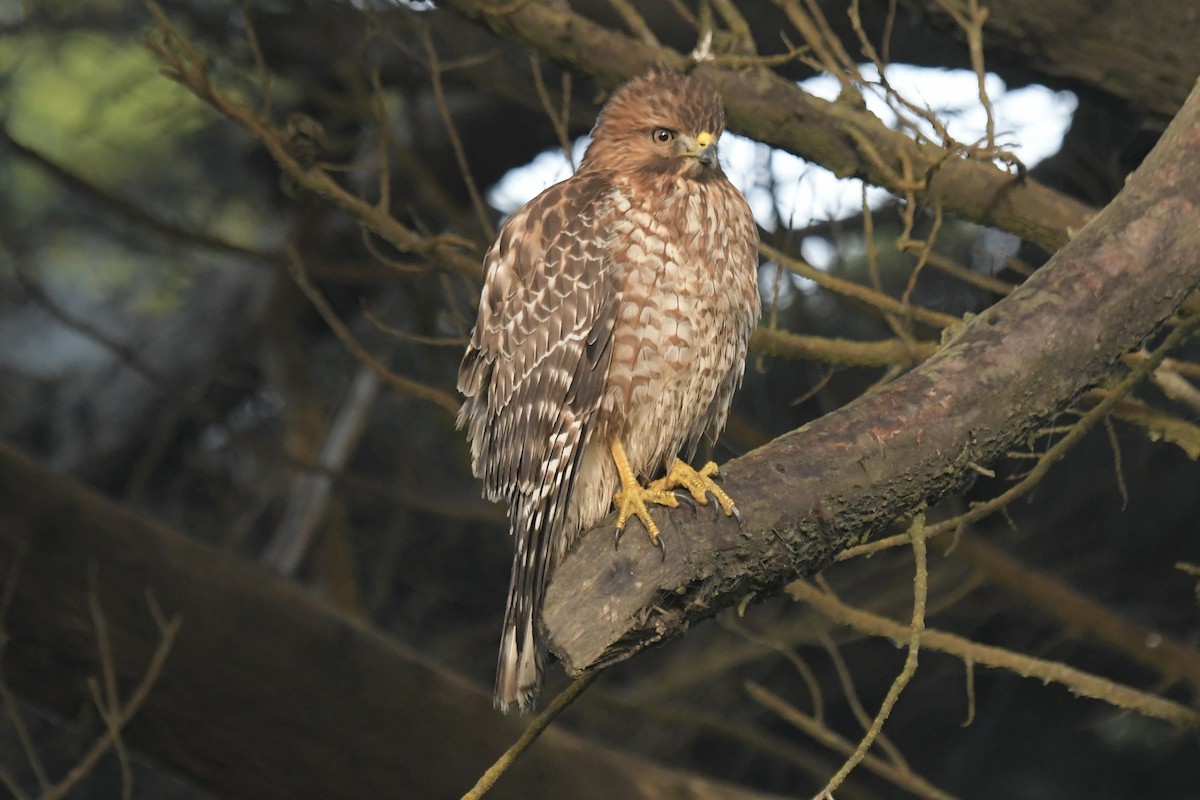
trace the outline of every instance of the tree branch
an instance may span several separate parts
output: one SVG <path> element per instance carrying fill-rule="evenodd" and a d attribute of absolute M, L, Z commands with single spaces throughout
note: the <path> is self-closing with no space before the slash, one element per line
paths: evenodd
<path fill-rule="evenodd" d="M 999 60 L 1034 65 L 1042 74 L 1062 81 L 1098 88 L 1118 98 L 1135 113 L 1151 115 L 1154 123 L 1165 123 L 1184 101 L 1200 63 L 1200 53 L 1194 45 L 1195 7 L 1180 3 L 1163 3 L 1148 15 L 1138 0 L 1114 0 L 1098 6 L 1066 0 L 1012 0 L 989 4 L 985 34 L 990 55 L 1000 54 Z M 956 27 L 951 18 L 966 11 L 967 0 L 902 0 L 901 7 L 935 29 Z"/>
<path fill-rule="evenodd" d="M 1120 195 L 1041 270 L 1010 295 L 963 326 L 937 354 L 900 380 L 726 465 L 724 486 L 738 502 L 745 522 L 689 516 L 686 511 L 657 514 L 668 548 L 663 560 L 642 536 L 627 535 L 614 555 L 610 522 L 590 531 L 557 568 L 547 594 L 544 618 L 552 648 L 571 673 L 626 658 L 749 596 L 772 592 L 793 578 L 818 572 L 839 550 L 928 502 L 969 485 L 979 465 L 991 464 L 1098 379 L 1118 369 L 1123 355 L 1143 342 L 1181 306 L 1200 281 L 1200 162 L 1193 157 L 1200 145 L 1200 92 L 1198 88 Z"/>
<path fill-rule="evenodd" d="M 890 129 L 874 115 L 848 99 L 829 102 L 806 93 L 790 80 L 766 70 L 736 70 L 705 62 L 694 70 L 722 91 L 731 128 L 822 165 L 841 177 L 857 177 L 901 195 L 911 191 L 922 204 L 941 205 L 948 213 L 1009 231 L 1052 252 L 1067 242 L 1070 232 L 1081 229 L 1095 209 L 1029 180 L 1021 180 L 986 161 L 964 159 Z M 612 86 L 659 63 L 683 70 L 694 66 L 690 59 L 679 52 L 614 32 L 559 4 L 534 3 L 496 4 L 482 0 L 449 0 L 446 4 L 468 17 L 486 22 L 499 36 L 533 47 L 543 56 L 574 65 Z"/>

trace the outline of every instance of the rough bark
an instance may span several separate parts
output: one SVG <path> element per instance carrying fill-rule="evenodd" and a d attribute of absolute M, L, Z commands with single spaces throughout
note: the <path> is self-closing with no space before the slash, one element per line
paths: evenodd
<path fill-rule="evenodd" d="M 0 444 L 0 580 L 17 582 L 6 620 L 5 679 L 27 698 L 69 714 L 91 704 L 84 681 L 101 674 L 88 596 L 94 591 L 106 619 L 116 673 L 125 694 L 142 676 L 159 637 L 146 598 L 152 598 L 166 616 L 180 615 L 183 623 L 162 673 L 125 735 L 127 743 L 230 797 L 289 800 L 348 798 L 442 798 L 459 796 L 519 736 L 523 722 L 492 711 L 490 695 L 317 601 L 298 586 L 234 556 L 206 547 L 67 481 Z M 551 729 L 492 790 L 493 797 L 652 798 L 725 798 L 747 800 L 761 795 L 667 769 Z"/>
<path fill-rule="evenodd" d="M 662 561 L 642 535 L 627 535 L 614 555 L 610 522 L 591 531 L 558 567 L 548 590 L 544 618 L 554 650 L 571 672 L 622 659 L 746 597 L 769 592 L 793 578 L 818 572 L 838 550 L 898 518 L 971 482 L 974 466 L 991 464 L 1093 382 L 1115 369 L 1122 354 L 1150 337 L 1200 282 L 1200 113 L 1199 87 L 1119 196 L 1047 264 L 1015 292 L 969 322 L 934 357 L 898 381 L 724 466 L 725 485 L 745 516 L 743 526 L 727 519 L 690 518 L 687 510 L 658 515 L 668 548 Z"/>

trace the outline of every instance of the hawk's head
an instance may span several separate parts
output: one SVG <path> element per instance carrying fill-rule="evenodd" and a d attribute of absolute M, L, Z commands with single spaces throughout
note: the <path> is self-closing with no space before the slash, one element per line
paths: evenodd
<path fill-rule="evenodd" d="M 722 174 L 717 155 L 717 142 L 724 128 L 724 111 L 720 96 L 712 86 L 702 80 L 672 71 L 655 70 L 629 81 L 617 89 L 601 111 L 592 133 L 593 139 L 586 152 L 582 168 L 648 172 L 655 174 L 701 179 Z"/>

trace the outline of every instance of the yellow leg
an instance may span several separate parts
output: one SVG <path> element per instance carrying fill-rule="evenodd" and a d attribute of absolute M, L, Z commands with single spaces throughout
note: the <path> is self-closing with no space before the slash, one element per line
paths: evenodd
<path fill-rule="evenodd" d="M 621 489 L 614 495 L 614 501 L 619 513 L 616 526 L 618 538 L 630 516 L 636 516 L 643 524 L 653 544 L 662 547 L 659 539 L 660 531 L 650 516 L 646 503 L 650 502 L 670 507 L 677 507 L 679 503 L 678 499 L 672 491 L 657 485 L 662 481 L 657 481 L 646 487 L 641 486 L 631 467 L 623 446 L 619 440 L 615 438 L 610 442 L 610 450 L 617 467 L 621 482 Z"/>
<path fill-rule="evenodd" d="M 732 499 L 711 477 L 718 475 L 718 466 L 711 460 L 698 471 L 680 459 L 676 459 L 670 471 L 665 477 L 651 483 L 648 489 L 658 492 L 667 492 L 677 487 L 686 489 L 699 505 L 707 505 L 709 493 L 715 499 L 726 516 L 736 515 L 737 511 Z"/>

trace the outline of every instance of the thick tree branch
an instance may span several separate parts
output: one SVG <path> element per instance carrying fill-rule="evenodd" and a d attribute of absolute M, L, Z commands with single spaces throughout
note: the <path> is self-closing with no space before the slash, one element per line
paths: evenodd
<path fill-rule="evenodd" d="M 1009 231 L 1052 252 L 1067 242 L 1070 232 L 1082 228 L 1094 209 L 1029 180 L 1022 180 L 986 162 L 961 158 L 892 130 L 853 100 L 831 102 L 809 95 L 790 80 L 765 70 L 745 71 L 704 62 L 695 70 L 722 91 L 731 128 L 824 166 L 842 177 L 857 177 L 901 195 L 915 188 L 918 201 L 937 206 L 965 218 Z M 498 35 L 530 46 L 544 56 L 574 65 L 612 86 L 659 63 L 686 70 L 693 64 L 684 54 L 615 32 L 555 3 L 493 3 L 482 0 L 450 0 L 445 4 L 470 17 L 485 21 Z"/>
<path fill-rule="evenodd" d="M 1140 344 L 1174 313 L 1200 282 L 1200 159 L 1200 92 L 1198 88 L 1120 196 L 1042 269 L 1008 297 L 967 323 L 942 350 L 904 378 L 726 465 L 724 483 L 744 514 L 744 524 L 681 511 L 659 515 L 668 549 L 663 560 L 642 536 L 628 534 L 614 554 L 610 524 L 593 529 L 559 566 L 549 588 L 544 617 L 553 648 L 571 672 L 625 658 L 748 596 L 773 591 L 791 578 L 818 572 L 838 550 L 893 520 L 972 482 L 975 466 L 992 463 L 1099 378 L 1117 368 L 1124 353 Z"/>
<path fill-rule="evenodd" d="M 1163 124 L 1179 109 L 1200 66 L 1200 49 L 1195 47 L 1196 8 L 1193 3 L 1157 3 L 1150 14 L 1141 0 L 1112 0 L 1100 5 L 1069 0 L 1007 0 L 989 5 L 985 33 L 988 56 L 999 53 L 1003 60 L 1032 66 L 1061 81 L 1098 88 L 1118 98 L 1136 112 L 1150 114 Z M 929 21 L 934 28 L 957 29 L 952 13 L 967 8 L 965 0 L 904 0 L 900 6 Z"/>

